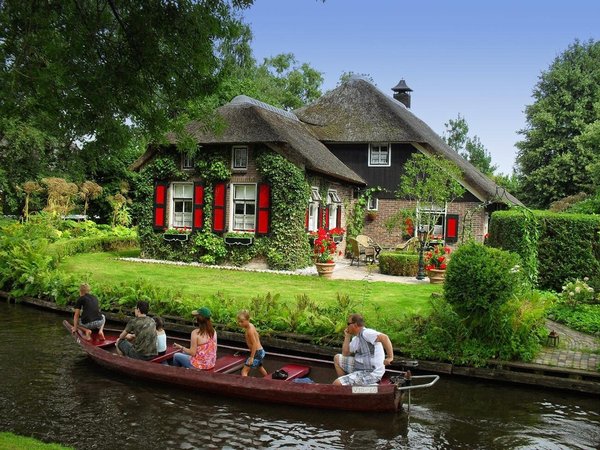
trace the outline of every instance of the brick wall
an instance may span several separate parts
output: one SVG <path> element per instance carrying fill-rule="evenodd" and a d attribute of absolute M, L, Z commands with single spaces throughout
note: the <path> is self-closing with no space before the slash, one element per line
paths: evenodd
<path fill-rule="evenodd" d="M 379 199 L 377 217 L 372 221 L 365 220 L 365 224 L 363 230 L 363 234 L 370 236 L 383 247 L 392 249 L 399 245 L 403 242 L 400 231 L 396 229 L 390 234 L 384 225 L 387 219 L 391 218 L 399 209 L 410 208 L 415 208 L 416 203 L 410 201 L 391 199 Z M 474 202 L 466 202 L 462 203 L 456 202 L 449 205 L 447 214 L 458 214 L 459 218 L 459 227 L 458 232 L 459 240 L 463 235 L 464 226 L 467 221 L 471 223 L 470 228 L 474 238 L 478 241 L 483 242 L 484 237 L 487 232 L 488 219 L 488 215 L 483 208 L 479 208 L 481 204 Z"/>

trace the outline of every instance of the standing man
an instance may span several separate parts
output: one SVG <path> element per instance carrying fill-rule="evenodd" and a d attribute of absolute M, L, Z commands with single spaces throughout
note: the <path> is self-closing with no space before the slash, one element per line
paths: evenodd
<path fill-rule="evenodd" d="M 72 333 L 76 333 L 79 328 L 84 332 L 84 339 L 91 340 L 92 331 L 98 330 L 98 335 L 100 340 L 104 340 L 103 328 L 106 320 L 104 315 L 100 311 L 98 299 L 90 293 L 90 286 L 86 283 L 82 283 L 79 289 L 80 296 L 77 301 L 75 306 Z M 83 313 L 81 312 L 83 308 Z"/>
<path fill-rule="evenodd" d="M 157 348 L 156 344 L 157 338 L 155 320 L 147 316 L 149 309 L 148 302 L 142 301 L 138 301 L 134 312 L 136 316 L 127 323 L 126 327 L 120 335 L 116 346 L 118 354 L 132 358 L 143 360 L 149 360 L 157 356 Z"/>
<path fill-rule="evenodd" d="M 334 364 L 338 377 L 333 384 L 362 386 L 379 383 L 385 372 L 385 366 L 390 364 L 394 358 L 392 345 L 388 336 L 372 329 L 365 328 L 363 316 L 357 314 L 353 314 L 348 317 L 347 327 L 344 331 L 344 340 L 341 354 L 334 355 Z"/>

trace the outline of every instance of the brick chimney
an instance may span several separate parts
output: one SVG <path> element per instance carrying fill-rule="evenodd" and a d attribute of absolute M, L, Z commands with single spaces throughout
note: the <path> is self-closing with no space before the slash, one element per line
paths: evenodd
<path fill-rule="evenodd" d="M 401 79 L 397 85 L 391 89 L 394 91 L 393 98 L 404 104 L 409 109 L 411 105 L 411 95 L 412 89 L 408 87 L 404 79 Z"/>

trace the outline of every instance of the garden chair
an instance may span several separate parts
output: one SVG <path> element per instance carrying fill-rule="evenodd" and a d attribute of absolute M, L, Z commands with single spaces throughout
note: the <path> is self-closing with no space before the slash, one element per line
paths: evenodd
<path fill-rule="evenodd" d="M 364 235 L 357 235 L 356 239 L 359 245 L 359 252 L 365 255 L 365 262 L 372 261 L 370 262 L 374 263 L 378 255 L 381 250 L 381 248 L 373 239 L 368 236 Z"/>
<path fill-rule="evenodd" d="M 347 251 L 349 252 L 351 259 L 351 265 L 350 263 L 351 267 L 356 259 L 357 265 L 359 268 L 360 264 L 360 250 L 359 245 L 356 239 L 354 238 L 348 238 L 347 241 Z"/>
<path fill-rule="evenodd" d="M 396 247 L 396 251 L 401 251 L 414 252 L 417 250 L 419 242 L 417 237 L 411 237 L 411 238 L 407 240 L 401 244 Z"/>

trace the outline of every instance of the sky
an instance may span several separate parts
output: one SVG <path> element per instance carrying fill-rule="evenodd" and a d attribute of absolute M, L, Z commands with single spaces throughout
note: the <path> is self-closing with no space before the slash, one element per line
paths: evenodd
<path fill-rule="evenodd" d="M 412 1 L 388 0 L 255 0 L 253 6 L 243 12 L 244 21 L 252 28 L 254 57 L 261 63 L 264 58 L 283 53 L 293 53 L 300 63 L 307 63 L 324 75 L 323 92 L 335 88 L 342 73 L 351 72 L 370 76 L 378 88 L 391 96 L 391 89 L 403 78 L 412 90 L 411 111 L 442 136 L 446 129 L 444 124 L 460 115 L 467 120 L 470 136 L 477 135 L 492 157 L 492 163 L 498 165 L 498 172 L 512 174 L 516 153 L 515 143 L 523 138 L 517 132 L 526 127 L 525 107 L 533 102 L 532 93 L 541 73 L 548 70 L 553 61 L 575 41 L 600 40 L 600 0 L 572 0 L 568 2 L 552 0 L 454 1 L 430 0 Z"/>

